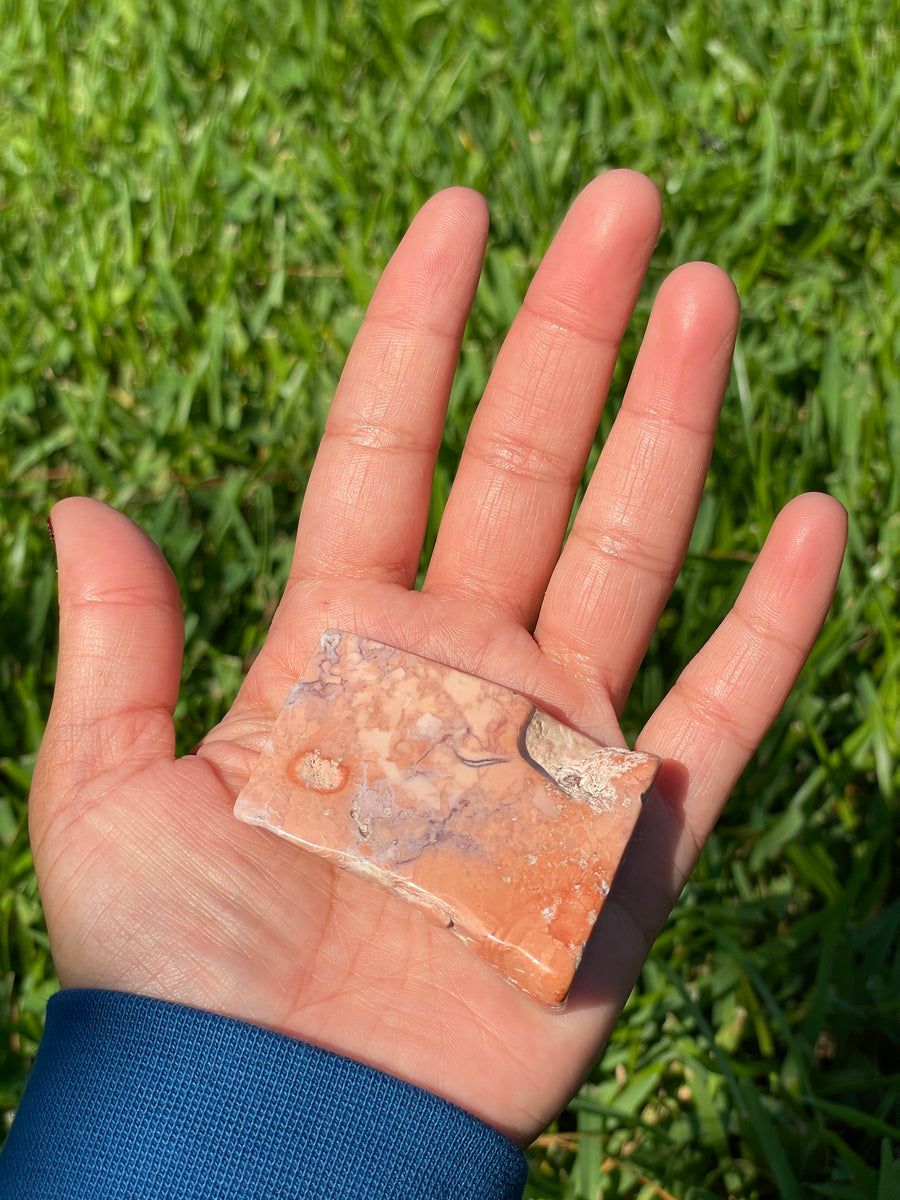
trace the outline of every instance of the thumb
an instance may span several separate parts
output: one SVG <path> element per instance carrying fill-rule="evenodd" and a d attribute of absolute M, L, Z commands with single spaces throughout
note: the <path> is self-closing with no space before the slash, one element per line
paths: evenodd
<path fill-rule="evenodd" d="M 56 687 L 47 730 L 38 761 L 32 799 L 32 816 L 40 820 L 40 807 L 49 796 L 60 797 L 107 773 L 138 769 L 153 760 L 174 755 L 173 711 L 177 699 L 183 643 L 183 621 L 180 597 L 172 572 L 154 543 L 125 516 L 94 500 L 72 497 L 53 508 L 50 520 L 57 551 L 60 616 L 60 639 Z"/>

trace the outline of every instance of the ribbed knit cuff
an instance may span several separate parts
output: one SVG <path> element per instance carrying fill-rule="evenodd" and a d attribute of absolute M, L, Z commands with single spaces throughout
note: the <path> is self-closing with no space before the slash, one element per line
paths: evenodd
<path fill-rule="evenodd" d="M 338 1200 L 520 1200 L 526 1167 L 520 1151 L 497 1131 L 445 1101 L 366 1066 L 290 1038 L 228 1018 L 151 999 L 101 991 L 64 991 L 51 999 L 39 1054 L 0 1161 L 0 1194 L 7 1200 L 293 1200 L 300 1197 Z"/>

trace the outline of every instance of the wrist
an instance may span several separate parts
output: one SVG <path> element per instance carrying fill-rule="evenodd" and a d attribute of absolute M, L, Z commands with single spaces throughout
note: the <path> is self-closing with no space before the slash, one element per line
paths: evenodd
<path fill-rule="evenodd" d="M 98 1200 L 128 1195 L 147 1197 L 216 1196 L 218 1200 L 312 1197 L 424 1198 L 459 1194 L 514 1200 L 521 1195 L 525 1170 L 521 1153 L 501 1134 L 446 1101 L 364 1065 L 265 1029 L 162 1001 L 110 992 L 68 991 L 51 999 L 44 1040 L 0 1164 L 0 1191 L 11 1200 L 28 1200 L 49 1194 Z"/>

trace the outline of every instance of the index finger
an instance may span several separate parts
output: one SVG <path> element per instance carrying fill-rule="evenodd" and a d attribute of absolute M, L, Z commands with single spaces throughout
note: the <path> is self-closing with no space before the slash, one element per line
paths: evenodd
<path fill-rule="evenodd" d="M 461 187 L 437 194 L 420 210 L 384 272 L 348 358 L 331 409 L 304 500 L 290 580 L 337 577 L 399 583 L 409 587 L 414 582 L 426 525 L 434 463 L 440 445 L 446 408 L 463 330 L 480 272 L 487 231 L 487 211 L 482 197 Z"/>

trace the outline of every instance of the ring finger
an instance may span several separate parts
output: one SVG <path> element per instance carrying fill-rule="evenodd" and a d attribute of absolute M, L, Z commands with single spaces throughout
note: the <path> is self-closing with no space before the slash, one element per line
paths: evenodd
<path fill-rule="evenodd" d="M 675 270 L 660 289 L 623 403 L 606 443 L 547 591 L 535 633 L 541 649 L 591 686 L 608 696 L 619 713 L 686 553 L 708 467 L 721 400 L 728 377 L 739 312 L 735 290 L 728 276 L 708 263 L 693 263 Z"/>

